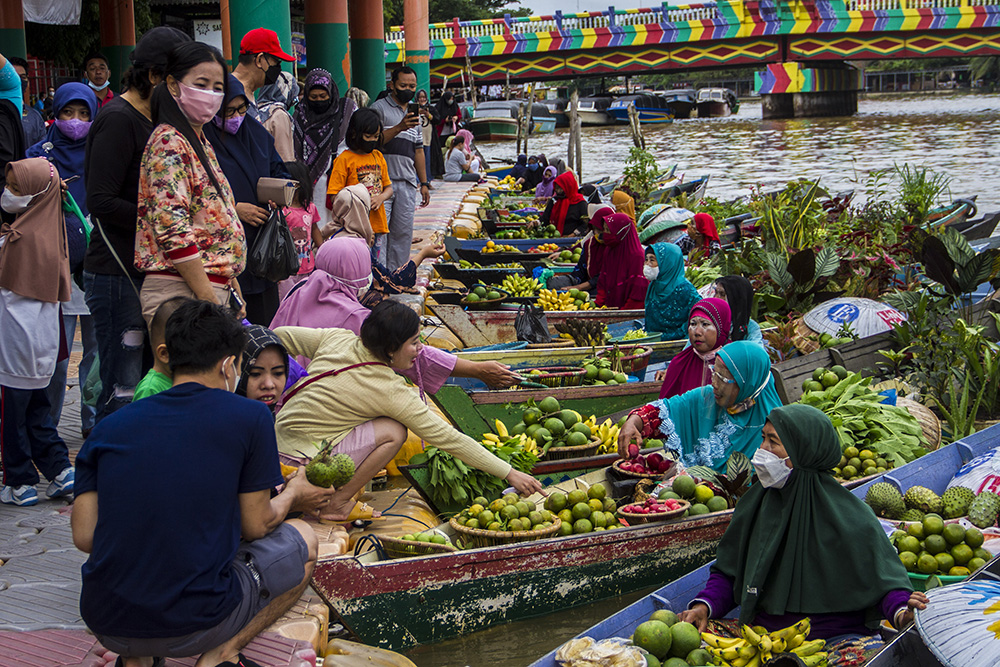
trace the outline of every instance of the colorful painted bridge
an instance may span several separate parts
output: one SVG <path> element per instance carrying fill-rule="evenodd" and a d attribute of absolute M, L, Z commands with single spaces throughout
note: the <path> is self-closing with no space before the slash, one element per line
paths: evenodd
<path fill-rule="evenodd" d="M 435 85 L 460 79 L 468 57 L 477 82 L 501 82 L 509 75 L 512 80 L 541 80 L 753 65 L 768 70 L 780 85 L 784 76 L 774 69 L 783 63 L 993 55 L 1000 55 L 1000 0 L 722 0 L 700 4 L 595 12 L 440 23 L 430 25 L 431 80 Z M 385 37 L 387 67 L 405 60 L 403 27 L 392 27 Z"/>

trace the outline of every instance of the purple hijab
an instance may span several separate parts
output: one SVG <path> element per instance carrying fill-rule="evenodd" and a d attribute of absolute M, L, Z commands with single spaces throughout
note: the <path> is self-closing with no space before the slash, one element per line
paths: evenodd
<path fill-rule="evenodd" d="M 690 311 L 689 320 L 696 315 L 709 319 L 714 325 L 717 331 L 716 347 L 704 354 L 697 353 L 693 345 L 688 347 L 671 359 L 667 367 L 659 398 L 663 399 L 682 394 L 688 391 L 711 383 L 711 368 L 718 350 L 728 342 L 731 328 L 731 312 L 726 301 L 716 298 L 706 298 L 697 302 Z"/>
<path fill-rule="evenodd" d="M 554 189 L 554 178 L 558 175 L 556 168 L 552 166 L 549 166 L 544 169 L 543 176 L 543 180 L 536 185 L 535 194 L 535 198 L 548 197 L 552 197 Z"/>

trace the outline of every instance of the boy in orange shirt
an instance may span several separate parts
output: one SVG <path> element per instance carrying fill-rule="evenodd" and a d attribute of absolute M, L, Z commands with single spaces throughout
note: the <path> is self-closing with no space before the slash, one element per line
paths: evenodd
<path fill-rule="evenodd" d="M 352 115 L 344 138 L 348 148 L 333 161 L 327 192 L 327 208 L 331 210 L 334 197 L 345 187 L 357 184 L 365 185 L 371 197 L 370 223 L 375 236 L 375 256 L 378 261 L 384 262 L 385 236 L 388 232 L 387 219 L 384 202 L 391 198 L 393 193 L 386 162 L 381 152 L 375 148 L 380 144 L 383 127 L 378 114 L 370 109 L 361 107 Z"/>

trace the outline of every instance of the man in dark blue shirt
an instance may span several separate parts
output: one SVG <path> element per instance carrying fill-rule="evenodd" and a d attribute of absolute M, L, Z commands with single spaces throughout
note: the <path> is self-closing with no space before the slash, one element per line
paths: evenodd
<path fill-rule="evenodd" d="M 270 491 L 282 481 L 271 413 L 265 405 L 233 394 L 240 379 L 240 358 L 247 339 L 243 327 L 222 306 L 191 300 L 179 307 L 166 323 L 166 341 L 174 383 L 171 389 L 118 410 L 97 425 L 78 456 L 72 529 L 75 545 L 91 555 L 82 568 L 81 616 L 105 647 L 122 655 L 124 667 L 150 667 L 154 657 L 200 657 L 198 665 L 254 665 L 238 651 L 295 603 L 310 578 L 317 554 L 317 538 L 308 523 L 284 519 L 290 511 L 318 512 L 335 490 L 312 487 L 301 468 L 273 499 Z"/>

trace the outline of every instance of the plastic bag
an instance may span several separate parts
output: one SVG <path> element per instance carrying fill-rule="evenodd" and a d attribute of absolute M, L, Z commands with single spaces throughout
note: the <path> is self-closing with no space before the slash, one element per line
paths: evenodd
<path fill-rule="evenodd" d="M 549 343 L 551 339 L 544 311 L 541 307 L 522 304 L 516 314 L 514 325 L 518 341 L 526 341 L 530 344 Z"/>
<path fill-rule="evenodd" d="M 250 252 L 246 269 L 254 276 L 273 282 L 279 282 L 298 272 L 300 264 L 298 254 L 284 216 L 280 209 L 272 209 Z"/>

